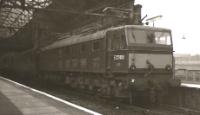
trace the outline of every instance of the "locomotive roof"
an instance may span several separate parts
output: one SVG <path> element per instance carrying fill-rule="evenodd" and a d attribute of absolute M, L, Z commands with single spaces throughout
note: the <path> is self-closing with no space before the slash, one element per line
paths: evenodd
<path fill-rule="evenodd" d="M 168 32 L 172 31 L 169 29 L 157 27 L 144 26 L 138 25 L 125 25 L 127 26 L 123 26 L 128 29 L 130 28 L 131 30 L 131 28 L 136 29 L 146 30 L 159 31 L 170 31 Z"/>
<path fill-rule="evenodd" d="M 106 36 L 106 32 L 109 31 L 111 31 L 123 29 L 136 29 L 157 31 L 171 31 L 171 30 L 163 28 L 151 27 L 147 26 L 135 25 L 124 25 L 126 26 L 113 27 L 99 31 L 91 34 L 83 35 L 82 34 L 78 35 L 73 35 L 69 37 L 67 37 L 58 41 L 55 42 L 45 47 L 41 48 L 42 51 L 53 49 L 59 48 L 67 46 L 74 44 L 82 43 L 83 42 L 95 40 L 104 38 Z"/>

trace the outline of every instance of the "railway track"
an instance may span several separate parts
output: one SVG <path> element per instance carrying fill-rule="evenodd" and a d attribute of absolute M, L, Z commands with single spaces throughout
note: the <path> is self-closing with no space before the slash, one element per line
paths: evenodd
<path fill-rule="evenodd" d="M 171 104 L 164 104 L 157 106 L 152 107 L 150 106 L 144 106 L 142 107 L 128 104 L 123 101 L 120 101 L 116 99 L 106 98 L 99 97 L 99 95 L 94 94 L 94 93 L 82 91 L 83 90 L 75 90 L 71 88 L 64 86 L 55 86 L 51 84 L 48 85 L 38 84 L 38 82 L 27 82 L 18 80 L 16 81 L 42 91 L 46 92 L 55 96 L 71 102 L 85 107 L 96 111 L 101 113 L 105 115 L 153 115 L 199 115 L 200 113 L 198 110 L 185 107 L 181 107 L 177 105 Z"/>
<path fill-rule="evenodd" d="M 200 113 L 199 111 L 196 111 L 191 109 L 169 105 L 162 105 L 155 107 L 142 107 L 131 105 L 128 104 L 121 101 L 115 100 L 117 99 L 99 98 L 99 96 L 88 94 L 90 93 L 77 92 L 77 90 L 75 91 L 72 89 L 69 90 L 65 91 L 64 90 L 60 90 L 59 93 L 54 90 L 50 91 L 48 90 L 47 92 L 61 98 L 74 103 L 96 111 L 106 115 L 111 115 L 109 114 L 116 115 L 134 115 L 132 114 L 139 115 L 192 115 L 199 115 Z"/>
<path fill-rule="evenodd" d="M 168 97 L 169 99 L 165 102 L 166 104 L 181 108 L 185 110 L 186 111 L 194 111 L 199 112 L 200 110 L 200 90 L 199 88 L 183 87 L 178 87 L 180 88 L 176 88 L 170 89 L 170 93 L 168 94 L 172 94 L 174 95 L 169 95 Z"/>
<path fill-rule="evenodd" d="M 192 114 L 196 114 L 199 115 L 200 113 L 200 111 L 196 110 L 183 107 L 178 107 L 173 105 L 163 104 L 164 105 L 160 105 L 164 108 L 170 108 L 171 110 L 178 111 L 176 110 L 181 111 L 185 114 L 188 115 Z"/>

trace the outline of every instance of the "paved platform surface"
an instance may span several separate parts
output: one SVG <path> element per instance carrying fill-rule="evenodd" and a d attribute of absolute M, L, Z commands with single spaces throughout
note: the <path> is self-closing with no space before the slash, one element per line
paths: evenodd
<path fill-rule="evenodd" d="M 0 115 L 88 115 L 95 114 L 95 113 L 85 111 L 71 106 L 64 103 L 51 98 L 45 95 L 40 94 L 28 88 L 24 87 L 21 86 L 15 83 L 8 81 L 5 79 L 1 77 L 0 78 Z M 97 115 L 98 115 L 98 113 L 96 114 Z"/>

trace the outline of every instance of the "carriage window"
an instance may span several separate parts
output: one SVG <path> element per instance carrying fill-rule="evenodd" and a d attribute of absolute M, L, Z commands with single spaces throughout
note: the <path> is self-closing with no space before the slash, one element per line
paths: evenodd
<path fill-rule="evenodd" d="M 87 48 L 86 44 L 81 44 L 81 52 L 85 52 L 86 50 L 86 46 Z"/>
<path fill-rule="evenodd" d="M 65 51 L 64 54 L 65 58 L 70 57 L 70 47 L 66 47 L 64 51 Z"/>
<path fill-rule="evenodd" d="M 128 31 L 127 38 L 128 36 L 128 42 L 131 43 L 149 43 L 147 42 L 152 40 L 148 39 L 150 40 L 147 39 L 147 33 L 146 35 L 144 30 L 133 30 L 135 31 L 131 30 L 133 31 Z M 148 37 L 149 39 L 150 37 L 151 36 Z"/>
<path fill-rule="evenodd" d="M 62 49 L 58 49 L 58 54 L 61 55 L 62 55 Z"/>
<path fill-rule="evenodd" d="M 96 51 L 94 50 L 99 50 L 100 48 L 100 41 L 97 41 L 93 42 L 93 50 Z"/>
<path fill-rule="evenodd" d="M 147 44 L 158 44 L 167 45 L 171 45 L 171 38 L 170 33 L 169 31 L 165 31 L 151 30 L 140 30 L 134 29 L 130 29 L 127 31 L 128 43 L 131 44 L 129 43 L 133 44 L 131 43 Z"/>
<path fill-rule="evenodd" d="M 111 46 L 111 47 L 113 50 L 124 49 L 126 47 L 126 43 L 125 39 L 126 41 L 125 36 L 122 32 L 117 32 L 112 34 L 112 38 L 111 43 L 112 41 Z"/>
<path fill-rule="evenodd" d="M 62 58 L 62 49 L 58 49 L 58 57 L 61 58 Z"/>
<path fill-rule="evenodd" d="M 80 50 L 79 52 L 79 47 L 76 46 L 78 45 L 74 45 L 70 47 L 70 54 L 71 56 L 75 56 L 79 54 Z"/>
<path fill-rule="evenodd" d="M 171 33 L 165 32 L 155 32 L 155 40 L 156 44 L 170 45 L 171 45 L 170 34 Z"/>
<path fill-rule="evenodd" d="M 65 49 L 65 53 L 68 54 L 70 53 L 70 51 L 69 47 L 66 47 Z"/>

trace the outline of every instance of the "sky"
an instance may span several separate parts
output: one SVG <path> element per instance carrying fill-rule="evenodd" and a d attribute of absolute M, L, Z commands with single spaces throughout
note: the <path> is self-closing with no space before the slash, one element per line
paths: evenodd
<path fill-rule="evenodd" d="M 147 19 L 158 15 L 162 15 L 163 17 L 155 22 L 155 26 L 158 27 L 162 27 L 171 29 L 172 31 L 173 40 L 174 48 L 175 53 L 179 54 L 183 54 L 183 53 L 195 55 L 200 53 L 200 15 L 199 10 L 200 12 L 199 1 L 197 0 L 136 0 L 134 4 L 140 4 L 143 6 L 142 11 L 142 16 L 148 15 Z M 150 26 L 152 26 L 152 23 L 150 23 Z M 187 39 L 182 39 L 184 37 Z"/>

